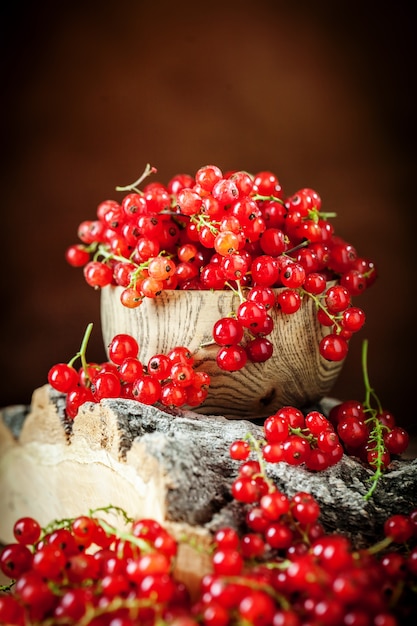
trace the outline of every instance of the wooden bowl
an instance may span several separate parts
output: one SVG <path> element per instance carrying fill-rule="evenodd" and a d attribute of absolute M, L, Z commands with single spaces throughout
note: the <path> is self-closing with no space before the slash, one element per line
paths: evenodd
<path fill-rule="evenodd" d="M 211 414 L 222 415 L 228 418 L 253 419 L 270 415 L 283 406 L 290 405 L 299 407 L 310 406 L 329 393 L 341 370 L 344 361 L 330 362 L 321 357 L 318 346 L 321 338 L 330 331 L 318 323 L 313 301 L 306 296 L 299 311 L 290 315 L 274 312 L 274 330 L 268 337 L 275 347 L 272 358 L 263 363 L 249 363 L 241 370 L 230 374 L 222 370 L 216 365 L 217 344 L 202 346 L 213 341 L 212 334 L 213 325 L 217 320 L 235 310 L 239 303 L 238 296 L 231 291 L 169 290 L 154 299 L 146 298 L 138 308 L 130 309 L 120 303 L 121 287 L 109 286 L 101 290 L 101 319 L 103 338 L 106 347 L 117 333 L 127 333 L 135 337 L 140 347 L 139 359 L 145 364 L 157 353 L 165 353 L 177 346 L 186 346 L 195 355 L 196 369 L 208 372 L 212 378 L 207 400 L 193 411 L 207 415 Z"/>

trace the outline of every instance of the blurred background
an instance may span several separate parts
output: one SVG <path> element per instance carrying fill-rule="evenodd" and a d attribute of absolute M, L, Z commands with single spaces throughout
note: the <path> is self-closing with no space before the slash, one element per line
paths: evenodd
<path fill-rule="evenodd" d="M 378 282 L 357 302 L 367 313 L 366 327 L 352 340 L 347 362 L 331 395 L 341 399 L 364 399 L 360 356 L 363 337 L 369 339 L 369 371 L 372 384 L 383 403 L 411 433 L 417 434 L 413 394 L 416 347 L 414 300 L 415 280 L 415 89 L 416 51 L 413 3 L 382 4 L 321 1 L 238 0 L 194 4 L 183 0 L 56 2 L 13 2 L 1 7 L 1 209 L 1 345 L 0 406 L 30 402 L 33 389 L 44 384 L 51 364 L 68 360 L 78 349 L 87 323 L 95 322 L 87 357 L 97 361 L 105 359 L 100 327 L 99 294 L 85 284 L 81 270 L 70 268 L 63 259 L 66 247 L 77 242 L 77 226 L 83 219 L 94 219 L 97 204 L 107 198 L 120 199 L 114 187 L 133 182 L 149 162 L 159 170 L 155 179 L 165 183 L 180 171 L 192 174 L 202 165 L 213 163 L 224 169 L 273 170 L 288 195 L 303 187 L 312 187 L 322 196 L 323 210 L 336 211 L 335 231 L 353 244 L 360 255 L 374 259 L 380 272 Z"/>

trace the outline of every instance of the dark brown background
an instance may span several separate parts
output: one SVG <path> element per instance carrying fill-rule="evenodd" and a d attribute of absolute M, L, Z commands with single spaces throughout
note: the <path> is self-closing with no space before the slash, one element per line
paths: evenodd
<path fill-rule="evenodd" d="M 373 258 L 379 267 L 380 281 L 360 300 L 368 315 L 366 329 L 352 341 L 349 357 L 333 393 L 337 398 L 364 398 L 360 360 L 361 338 L 368 337 L 370 379 L 382 401 L 410 431 L 417 433 L 413 406 L 416 339 L 414 306 L 415 274 L 415 68 L 414 19 L 408 3 L 396 3 L 393 10 L 378 3 L 249 1 L 213 2 L 193 6 L 188 2 L 146 1 L 64 2 L 16 2 L 1 11 L 2 166 L 1 199 L 1 405 L 29 402 L 33 389 L 45 383 L 48 368 L 56 362 L 69 359 L 77 350 L 87 322 L 95 322 L 88 355 L 92 361 L 104 358 L 99 316 L 99 296 L 83 282 L 82 273 L 65 265 L 64 250 L 75 241 L 78 222 L 94 217 L 98 202 L 117 195 L 114 186 L 133 182 L 148 161 L 159 169 L 157 179 L 165 182 L 177 172 L 193 173 L 203 164 L 214 163 L 225 169 L 274 170 L 288 194 L 304 186 L 314 187 L 322 196 L 324 209 L 337 212 L 336 231 L 354 244 L 361 255 Z"/>

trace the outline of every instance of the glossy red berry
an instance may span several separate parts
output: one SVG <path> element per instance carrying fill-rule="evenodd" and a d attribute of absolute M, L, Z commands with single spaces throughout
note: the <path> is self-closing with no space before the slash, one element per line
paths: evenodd
<path fill-rule="evenodd" d="M 138 356 L 139 348 L 138 344 L 135 338 L 130 335 L 121 332 L 113 337 L 108 347 L 108 351 L 109 359 L 115 364 L 119 365 L 128 357 L 135 358 Z"/>
<path fill-rule="evenodd" d="M 348 352 L 348 342 L 343 338 L 334 333 L 330 333 L 321 340 L 319 344 L 319 350 L 322 357 L 329 361 L 342 361 L 346 356 Z"/>
<path fill-rule="evenodd" d="M 48 375 L 48 381 L 51 386 L 58 391 L 63 393 L 67 393 L 77 385 L 79 378 L 78 373 L 75 368 L 65 363 L 58 363 L 50 368 Z"/>
<path fill-rule="evenodd" d="M 14 524 L 13 529 L 13 534 L 17 542 L 27 545 L 32 545 L 36 543 L 40 537 L 41 533 L 41 527 L 38 521 L 32 517 L 22 517 L 17 520 Z"/>
<path fill-rule="evenodd" d="M 248 358 L 245 350 L 242 346 L 238 345 L 233 345 L 229 346 L 223 346 L 218 352 L 216 358 L 216 362 L 220 369 L 230 372 L 237 371 L 243 368 L 246 364 Z"/>
<path fill-rule="evenodd" d="M 243 326 L 240 320 L 232 317 L 218 319 L 213 328 L 213 339 L 218 345 L 225 346 L 236 345 L 243 339 Z"/>

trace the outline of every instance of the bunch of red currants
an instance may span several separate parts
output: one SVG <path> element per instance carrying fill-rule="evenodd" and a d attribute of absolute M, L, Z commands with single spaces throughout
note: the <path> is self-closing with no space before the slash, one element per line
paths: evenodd
<path fill-rule="evenodd" d="M 245 525 L 241 532 L 229 525 L 214 532 L 207 553 L 210 568 L 200 572 L 198 588 L 192 592 L 181 580 L 178 569 L 179 548 L 188 538 L 178 540 L 161 523 L 151 518 L 133 520 L 117 507 L 108 506 L 68 519 L 56 520 L 43 529 L 34 517 L 21 517 L 13 525 L 14 540 L 4 546 L 0 554 L 0 570 L 11 582 L 0 590 L 0 623 L 12 626 L 262 626 L 395 626 L 415 623 L 416 614 L 415 593 L 417 570 L 417 510 L 388 517 L 381 530 L 381 539 L 374 544 L 358 549 L 348 537 L 338 532 L 326 532 L 320 520 L 321 509 L 316 499 L 308 492 L 300 491 L 289 497 L 273 485 L 255 462 L 246 460 L 240 467 L 232 489 L 234 498 L 244 510 Z M 257 488 L 250 492 L 238 488 L 240 477 L 251 477 Z M 105 520 L 110 512 L 123 515 L 122 522 L 112 525 Z"/>
<path fill-rule="evenodd" d="M 71 418 L 76 417 L 80 406 L 87 402 L 98 402 L 106 398 L 120 398 L 136 400 L 144 404 L 153 405 L 157 403 L 171 407 L 196 407 L 206 399 L 210 382 L 209 373 L 194 370 L 194 357 L 186 346 L 175 346 L 166 354 L 154 354 L 145 365 L 139 359 L 140 348 L 135 338 L 125 333 L 120 333 L 113 337 L 108 347 L 109 360 L 103 363 L 88 362 L 86 358 L 86 350 L 92 327 L 91 323 L 87 328 L 80 350 L 68 363 L 63 362 L 53 365 L 48 372 L 48 383 L 57 391 L 66 395 L 66 415 Z M 75 361 L 81 359 L 81 367 L 75 368 Z"/>
<path fill-rule="evenodd" d="M 85 281 L 95 289 L 117 284 L 122 288 L 121 301 L 124 306 L 135 308 L 146 298 L 155 298 L 164 290 L 234 290 L 240 297 L 239 309 L 220 321 L 213 330 L 213 340 L 219 344 L 218 366 L 227 371 L 241 369 L 248 361 L 263 362 L 271 357 L 274 347 L 268 339 L 278 316 L 292 315 L 300 309 L 304 298 L 314 299 L 319 322 L 328 329 L 320 344 L 320 353 L 326 360 L 339 361 L 346 357 L 350 337 L 360 330 L 365 322 L 364 310 L 353 305 L 353 299 L 367 289 L 376 280 L 376 268 L 372 261 L 359 255 L 353 245 L 336 235 L 329 219 L 336 214 L 322 211 L 320 195 L 312 189 L 304 188 L 286 197 L 275 173 L 264 171 L 251 175 L 244 171 L 223 172 L 215 165 L 202 166 L 193 176 L 185 174 L 176 175 L 166 184 L 151 182 L 139 188 L 147 176 L 157 171 L 148 165 L 141 177 L 131 185 L 115 188 L 124 193 L 121 201 L 107 200 L 99 204 L 95 218 L 83 221 L 78 228 L 80 243 L 69 246 L 65 257 L 72 266 L 83 267 Z"/>

